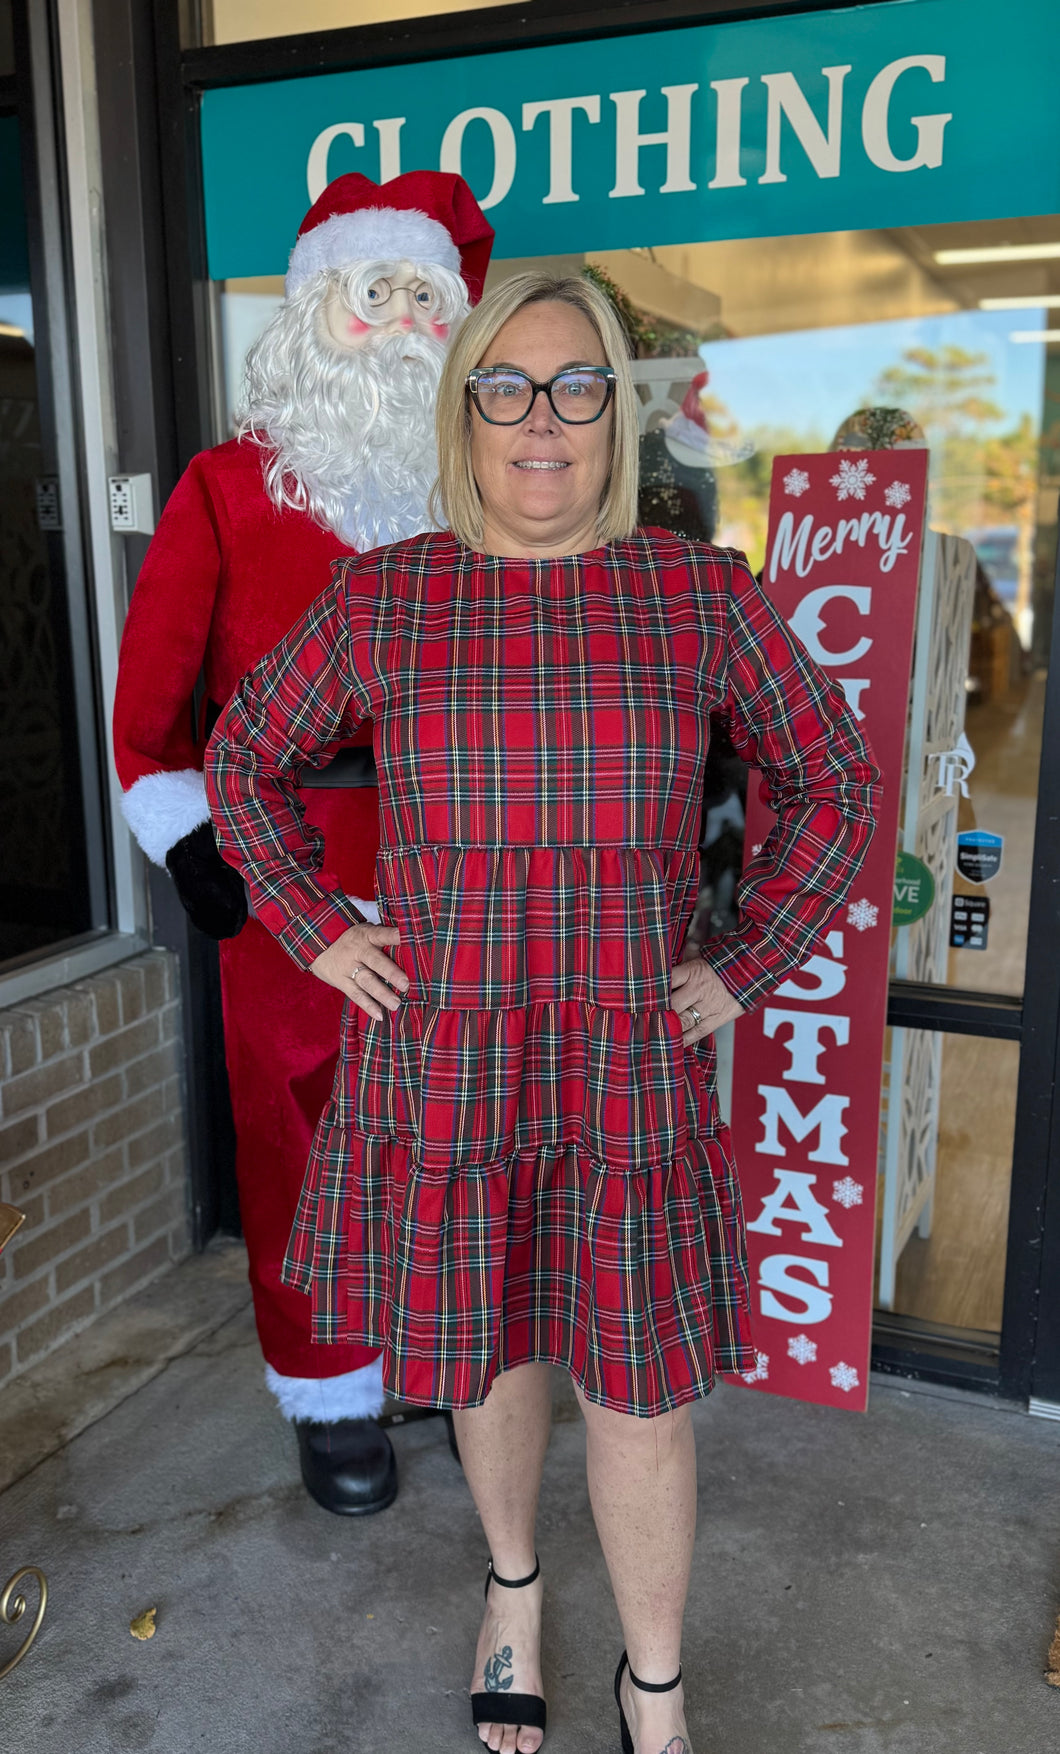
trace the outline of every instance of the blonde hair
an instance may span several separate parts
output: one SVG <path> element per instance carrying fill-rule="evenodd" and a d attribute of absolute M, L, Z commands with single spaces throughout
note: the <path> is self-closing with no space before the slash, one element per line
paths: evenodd
<path fill-rule="evenodd" d="M 439 387 L 436 411 L 439 476 L 435 492 L 437 516 L 466 547 L 480 549 L 484 538 L 481 499 L 471 464 L 471 403 L 465 387 L 468 372 L 482 361 L 501 328 L 522 309 L 537 303 L 561 302 L 582 313 L 595 331 L 606 359 L 616 376 L 611 427 L 611 459 L 598 514 L 598 535 L 601 543 L 628 538 L 636 524 L 639 465 L 639 425 L 636 393 L 629 368 L 629 343 L 618 316 L 607 297 L 588 280 L 534 272 L 514 275 L 486 294 L 460 328 L 448 352 Z"/>

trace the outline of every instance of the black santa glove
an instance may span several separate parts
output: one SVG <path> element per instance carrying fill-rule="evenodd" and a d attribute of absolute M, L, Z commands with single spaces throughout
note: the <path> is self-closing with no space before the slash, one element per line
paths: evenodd
<path fill-rule="evenodd" d="M 195 926 L 207 936 L 219 940 L 237 936 L 246 924 L 248 913 L 244 881 L 237 871 L 225 863 L 218 849 L 211 822 L 207 821 L 179 840 L 168 850 L 165 862 L 174 882 L 179 899 Z"/>

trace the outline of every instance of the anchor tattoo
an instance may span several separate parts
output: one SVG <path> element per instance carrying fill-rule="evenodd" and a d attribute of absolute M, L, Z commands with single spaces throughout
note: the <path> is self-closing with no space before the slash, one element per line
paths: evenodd
<path fill-rule="evenodd" d="M 512 1650 L 510 1645 L 506 1645 L 493 1655 L 486 1664 L 484 1671 L 486 1692 L 504 1691 L 512 1687 L 513 1676 L 510 1672 L 505 1678 L 501 1673 L 506 1668 L 510 1670 L 512 1663 Z"/>

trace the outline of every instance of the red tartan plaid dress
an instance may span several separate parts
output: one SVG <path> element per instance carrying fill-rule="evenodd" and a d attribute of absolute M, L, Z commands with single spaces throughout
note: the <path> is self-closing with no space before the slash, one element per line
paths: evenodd
<path fill-rule="evenodd" d="M 746 1007 L 802 963 L 852 882 L 870 832 L 874 771 L 851 713 L 771 608 L 740 555 L 643 531 L 628 541 L 549 562 L 489 558 L 437 533 L 336 563 L 333 582 L 286 638 L 241 684 L 216 732 L 207 761 L 207 783 L 222 851 L 245 872 L 257 914 L 305 968 L 359 916 L 326 871 L 294 789 L 304 763 L 318 764 L 366 718 L 373 720 L 382 823 L 376 894 L 383 919 L 401 930 L 395 957 L 412 981 L 405 1003 L 377 1024 L 347 1006 L 334 1090 L 317 1132 L 286 1263 L 285 1282 L 311 1295 L 315 1338 L 379 1345 L 387 1390 L 407 1402 L 448 1407 L 481 1404 L 497 1371 L 536 1359 L 564 1365 L 593 1401 L 647 1416 L 707 1394 L 716 1373 L 753 1367 L 743 1220 L 727 1132 L 718 1119 L 712 1046 L 685 1052 L 668 988 L 693 909 L 709 712 L 726 713 L 738 748 L 764 770 L 779 823 L 742 882 L 740 929 L 708 947 L 712 966 Z"/>

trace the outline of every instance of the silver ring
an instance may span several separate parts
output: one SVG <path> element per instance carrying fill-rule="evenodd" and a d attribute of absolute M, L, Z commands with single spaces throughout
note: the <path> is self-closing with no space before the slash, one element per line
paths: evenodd
<path fill-rule="evenodd" d="M 355 964 L 350 972 L 349 978 L 351 982 L 355 981 L 361 966 L 360 964 Z"/>
<path fill-rule="evenodd" d="M 686 1012 L 691 1018 L 697 1027 L 701 1024 L 702 1020 L 701 1015 L 695 1007 L 689 1007 Z"/>

